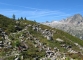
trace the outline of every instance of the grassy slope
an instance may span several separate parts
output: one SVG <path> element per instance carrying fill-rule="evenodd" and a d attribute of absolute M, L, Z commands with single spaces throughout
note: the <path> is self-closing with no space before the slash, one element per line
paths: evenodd
<path fill-rule="evenodd" d="M 56 38 L 60 38 L 65 41 L 67 45 L 72 45 L 74 51 L 75 50 L 80 51 L 80 49 L 74 45 L 75 42 L 81 45 L 82 46 L 83 46 L 82 42 L 83 44 L 83 41 L 73 36 L 72 36 L 69 34 L 60 30 L 53 28 L 43 25 L 41 25 L 39 26 L 43 29 L 50 29 L 48 30 L 52 29 L 50 30 L 55 30 L 56 32 L 53 37 L 54 40 L 52 41 L 50 41 L 43 37 L 41 33 L 40 32 L 36 32 L 30 29 L 29 31 L 31 32 L 33 36 L 37 37 L 40 41 L 41 42 L 46 44 L 46 45 L 51 47 L 52 48 L 57 47 L 61 50 L 59 51 L 66 52 L 66 49 L 65 49 L 61 47 L 59 42 L 56 41 Z M 28 23 L 35 25 L 33 24 L 37 24 L 36 23 L 28 21 L 27 23 L 30 24 Z M 42 53 L 40 52 L 39 52 L 40 54 Z M 71 41 L 72 41 L 72 42 L 71 43 Z M 34 52 L 35 52 L 35 51 L 34 50 Z M 77 56 L 78 56 L 78 55 L 77 54 Z"/>
<path fill-rule="evenodd" d="M 67 33 L 57 29 L 53 28 L 44 25 L 40 25 L 40 26 L 42 29 L 49 29 L 49 30 L 51 29 L 57 32 L 54 34 L 54 36 L 53 36 L 53 41 L 50 41 L 43 37 L 42 34 L 40 32 L 35 32 L 35 31 L 33 31 L 33 30 L 29 29 L 30 32 L 31 32 L 32 35 L 38 38 L 40 40 L 40 42 L 45 43 L 48 46 L 52 47 L 53 49 L 54 47 L 58 47 L 60 49 L 60 51 L 64 52 L 65 51 L 66 52 L 66 50 L 64 48 L 60 47 L 60 43 L 56 41 L 56 38 L 60 38 L 66 42 L 66 44 L 71 44 L 73 46 L 73 48 L 75 50 L 77 49 L 77 51 L 79 51 L 79 49 L 78 49 L 79 48 L 74 45 L 74 42 L 75 42 L 81 45 L 81 46 L 83 46 L 83 41 L 73 36 L 71 36 L 70 34 Z M 28 53 L 28 57 L 32 58 L 33 55 L 37 54 L 38 55 L 39 54 L 39 56 L 43 57 L 44 54 L 46 53 L 43 51 L 42 52 L 36 52 L 38 49 L 34 47 L 33 44 L 30 40 L 29 41 L 27 41 L 27 43 L 30 48 L 30 49 L 26 52 L 25 53 Z M 26 26 L 27 24 L 31 24 L 31 25 L 38 24 L 36 22 L 30 21 L 29 20 L 27 21 L 27 20 L 22 20 L 20 24 L 24 27 L 24 26 Z M 0 22 L 1 23 L 5 22 L 5 21 L 9 21 L 9 23 L 8 22 L 6 24 L 9 24 L 10 25 L 13 24 L 14 26 L 15 22 L 13 20 L 6 17 L 3 19 L 2 16 L 0 16 L 0 21 L 2 18 L 3 22 Z M 2 25 L 0 24 L 0 27 L 2 27 L 3 26 L 4 29 L 6 30 L 7 29 L 9 28 L 8 25 L 7 25 L 7 27 L 5 25 Z M 10 22 L 11 24 L 9 24 Z M 26 23 L 25 25 L 24 23 Z M 7 32 L 9 32 L 9 30 Z M 22 34 L 21 32 L 20 34 Z M 15 39 L 15 41 L 17 40 Z M 6 19 L 8 19 L 6 20 Z M 33 50 L 33 49 L 35 49 Z M 5 20 L 4 19 L 5 19 Z M 14 22 L 14 23 L 13 22 Z M 11 27 L 10 27 L 11 28 Z M 72 41 L 72 42 L 71 42 Z M 32 55 L 32 56 L 31 55 Z"/>

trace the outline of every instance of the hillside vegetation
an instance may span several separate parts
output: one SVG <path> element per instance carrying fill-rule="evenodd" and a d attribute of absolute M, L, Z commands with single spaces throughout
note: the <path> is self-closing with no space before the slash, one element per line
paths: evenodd
<path fill-rule="evenodd" d="M 82 56 L 83 52 L 83 41 L 78 38 L 75 37 L 70 35 L 70 34 L 67 33 L 62 31 L 55 28 L 52 28 L 41 24 L 34 21 L 26 20 L 24 19 L 14 20 L 10 18 L 6 17 L 2 15 L 0 15 L 0 45 L 1 43 L 0 48 L 0 58 L 6 60 L 17 60 L 15 59 L 20 60 L 45 60 L 43 59 L 48 60 L 56 60 L 54 59 L 59 60 L 57 59 L 61 60 L 65 60 L 63 59 L 67 60 L 74 59 L 78 60 L 82 60 L 83 54 Z M 6 33 L 3 33 L 4 32 Z"/>

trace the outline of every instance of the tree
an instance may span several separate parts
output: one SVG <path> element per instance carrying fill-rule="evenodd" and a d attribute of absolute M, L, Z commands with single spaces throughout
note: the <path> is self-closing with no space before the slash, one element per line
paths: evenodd
<path fill-rule="evenodd" d="M 27 20 L 25 16 L 24 20 Z"/>
<path fill-rule="evenodd" d="M 33 21 L 36 22 L 36 20 Z"/>
<path fill-rule="evenodd" d="M 12 15 L 13 20 L 15 20 L 15 15 L 13 13 L 13 17 Z"/>
<path fill-rule="evenodd" d="M 19 19 L 23 20 L 23 17 L 22 17 Z"/>

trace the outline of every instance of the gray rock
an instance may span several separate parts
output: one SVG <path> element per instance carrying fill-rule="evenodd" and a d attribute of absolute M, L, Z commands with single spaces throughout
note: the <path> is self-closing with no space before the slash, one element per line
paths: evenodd
<path fill-rule="evenodd" d="M 82 15 L 78 14 L 75 14 L 75 15 L 67 18 L 60 21 L 55 21 L 47 23 L 42 23 L 45 25 L 51 26 L 51 27 L 59 29 L 69 33 L 72 35 L 73 35 L 81 39 L 83 39 L 82 36 L 83 38 L 83 19 Z"/>

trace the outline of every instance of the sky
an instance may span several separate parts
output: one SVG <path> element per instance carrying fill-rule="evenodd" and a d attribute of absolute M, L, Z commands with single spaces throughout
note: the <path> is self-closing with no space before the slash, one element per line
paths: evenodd
<path fill-rule="evenodd" d="M 75 14 L 79 14 L 83 15 L 83 0 L 0 0 L 0 14 L 2 14 L 8 17 L 12 18 L 12 15 L 15 14 L 16 18 L 25 17 L 29 20 L 36 20 L 38 22 L 44 22 L 49 21 L 50 22 L 55 20 L 59 21 L 63 19 L 67 19 L 66 18 L 74 15 Z"/>

